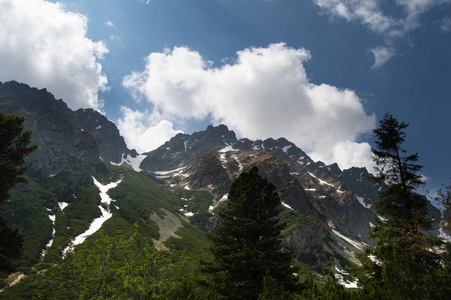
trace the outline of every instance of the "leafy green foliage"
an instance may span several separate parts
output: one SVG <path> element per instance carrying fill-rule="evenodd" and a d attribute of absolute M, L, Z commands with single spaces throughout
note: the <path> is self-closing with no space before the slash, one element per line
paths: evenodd
<path fill-rule="evenodd" d="M 44 279 L 39 288 L 39 297 L 47 299 L 103 299 L 107 298 L 160 299 L 176 291 L 183 273 L 181 271 L 184 264 L 183 260 L 176 264 L 172 263 L 167 253 L 156 251 L 152 244 L 152 241 L 138 233 L 136 229 L 120 238 L 114 237 L 102 236 L 95 240 L 84 244 L 56 266 L 44 272 Z"/>
<path fill-rule="evenodd" d="M 208 284 L 214 292 L 226 299 L 256 299 L 263 290 L 265 276 L 270 277 L 275 280 L 277 288 L 280 284 L 284 290 L 291 291 L 296 290 L 296 280 L 290 267 L 291 259 L 291 254 L 281 252 L 282 235 L 281 235 L 284 225 L 279 223 L 278 215 L 281 202 L 279 197 L 275 191 L 275 186 L 259 176 L 257 167 L 253 167 L 248 171 L 243 173 L 233 182 L 229 192 L 229 200 L 226 209 L 222 210 L 219 216 L 221 223 L 209 237 L 213 243 L 211 250 L 215 259 L 211 262 L 204 262 L 203 271 L 209 275 Z"/>

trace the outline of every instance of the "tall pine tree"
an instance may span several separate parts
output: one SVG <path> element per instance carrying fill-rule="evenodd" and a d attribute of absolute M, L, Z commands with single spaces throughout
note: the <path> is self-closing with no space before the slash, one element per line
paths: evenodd
<path fill-rule="evenodd" d="M 271 278 L 273 286 L 278 286 L 279 290 L 290 291 L 296 289 L 297 280 L 290 265 L 292 255 L 281 251 L 282 238 L 281 232 L 285 225 L 279 223 L 278 215 L 281 201 L 275 190 L 275 186 L 263 178 L 259 176 L 257 167 L 253 167 L 248 171 L 243 173 L 232 183 L 229 193 L 227 207 L 219 215 L 221 223 L 209 237 L 213 243 L 211 250 L 214 256 L 214 260 L 208 263 L 204 262 L 203 271 L 209 275 L 208 284 L 216 295 L 225 299 L 258 299 L 264 288 L 264 278 Z"/>
<path fill-rule="evenodd" d="M 23 176 L 26 170 L 24 157 L 36 149 L 36 145 L 30 146 L 31 131 L 23 131 L 23 127 L 24 118 L 15 116 L 7 116 L 0 113 L 0 204 L 7 200 L 9 196 L 9 190 L 19 183 L 27 182 Z M 0 271 L 12 271 L 14 268 L 11 263 L 11 259 L 19 257 L 22 251 L 23 241 L 21 236 L 17 229 L 14 229 L 8 226 L 7 222 L 0 217 Z"/>
<path fill-rule="evenodd" d="M 366 249 L 364 254 L 359 256 L 363 265 L 353 271 L 363 288 L 364 298 L 377 299 L 438 299 L 443 296 L 439 288 L 443 283 L 438 273 L 441 269 L 441 259 L 435 250 L 440 246 L 440 240 L 427 232 L 432 228 L 431 219 L 427 217 L 427 199 L 415 192 L 415 188 L 424 183 L 418 173 L 422 167 L 415 162 L 419 159 L 418 154 L 407 155 L 401 144 L 405 142 L 407 123 L 399 122 L 388 112 L 381 121 L 378 128 L 372 131 L 376 138 L 376 149 L 372 149 L 376 166 L 375 180 L 384 182 L 388 185 L 386 190 L 379 194 L 380 201 L 376 205 L 376 212 L 380 218 L 375 219 L 375 225 L 369 233 L 369 237 L 376 239 L 376 245 Z"/>

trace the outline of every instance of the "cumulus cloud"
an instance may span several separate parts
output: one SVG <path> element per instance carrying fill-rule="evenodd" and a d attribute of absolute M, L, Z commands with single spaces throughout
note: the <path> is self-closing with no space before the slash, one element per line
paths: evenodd
<path fill-rule="evenodd" d="M 172 122 L 162 119 L 158 113 L 153 113 L 134 111 L 124 106 L 121 109 L 123 117 L 118 120 L 118 128 L 121 134 L 124 138 L 128 147 L 132 149 L 136 149 L 138 153 L 144 153 L 155 149 L 175 135 L 183 132 L 179 130 L 174 130 Z"/>
<path fill-rule="evenodd" d="M 368 132 L 374 127 L 374 117 L 366 115 L 360 98 L 352 91 L 325 84 L 317 85 L 310 83 L 303 65 L 311 56 L 307 50 L 291 48 L 282 43 L 269 45 L 265 48 L 250 48 L 238 52 L 235 64 L 226 64 L 220 67 L 214 67 L 202 58 L 200 54 L 185 47 L 176 47 L 163 53 L 151 53 L 145 60 L 146 66 L 144 71 L 132 73 L 123 78 L 123 86 L 129 89 L 134 97 L 152 103 L 156 111 L 183 119 L 195 118 L 202 119 L 209 117 L 214 124 L 225 123 L 240 136 L 257 139 L 285 137 L 318 159 L 327 163 L 338 162 L 342 168 L 354 166 L 372 166 L 369 144 L 356 142 L 359 136 Z"/>
<path fill-rule="evenodd" d="M 345 19 L 349 22 L 353 21 L 361 23 L 375 33 L 382 35 L 385 39 L 385 46 L 375 48 L 371 51 L 374 55 L 375 61 L 373 68 L 377 68 L 383 65 L 390 58 L 394 55 L 395 51 L 391 46 L 395 40 L 403 37 L 406 33 L 415 29 L 420 26 L 419 19 L 420 15 L 441 4 L 446 3 L 451 3 L 451 0 L 398 0 L 394 3 L 402 10 L 403 16 L 399 18 L 389 16 L 381 9 L 380 0 L 313 0 L 313 2 L 321 8 L 322 12 L 332 17 L 340 17 Z"/>
<path fill-rule="evenodd" d="M 94 42 L 87 38 L 87 18 L 80 14 L 66 11 L 60 3 L 52 3 L 41 0 L 2 0 L 0 6 L 0 81 L 16 80 L 40 88 L 46 88 L 54 94 L 56 98 L 61 98 L 73 109 L 90 107 L 98 110 L 103 106 L 98 97 L 98 92 L 107 90 L 107 79 L 98 60 L 102 58 L 109 51 L 102 42 Z"/>

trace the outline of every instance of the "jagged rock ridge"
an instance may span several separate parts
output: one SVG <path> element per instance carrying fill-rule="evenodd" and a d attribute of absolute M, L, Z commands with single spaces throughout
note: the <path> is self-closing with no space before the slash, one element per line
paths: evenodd
<path fill-rule="evenodd" d="M 128 149 L 116 126 L 99 113 L 91 109 L 81 109 L 73 113 L 62 100 L 56 100 L 52 94 L 43 89 L 31 88 L 27 85 L 12 81 L 0 84 L 0 111 L 4 114 L 12 114 L 25 117 L 25 125 L 27 130 L 32 130 L 32 142 L 38 145 L 38 149 L 26 158 L 30 170 L 43 177 L 53 176 L 61 172 L 69 172 L 76 169 L 81 170 L 93 170 L 94 165 L 102 163 L 102 159 L 109 162 L 121 163 L 126 156 L 137 157 L 136 151 Z"/>

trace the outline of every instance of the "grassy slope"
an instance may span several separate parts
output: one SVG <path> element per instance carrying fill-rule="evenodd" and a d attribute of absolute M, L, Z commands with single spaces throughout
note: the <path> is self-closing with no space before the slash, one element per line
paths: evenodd
<path fill-rule="evenodd" d="M 93 183 L 91 175 L 87 174 L 72 173 L 63 174 L 47 179 L 39 183 L 31 179 L 28 180 L 32 190 L 13 191 L 11 199 L 2 209 L 2 213 L 12 225 L 19 228 L 25 237 L 25 246 L 24 255 L 17 262 L 18 266 L 30 267 L 38 262 L 42 250 L 50 239 L 53 227 L 48 215 L 56 215 L 55 228 L 56 232 L 52 246 L 47 251 L 44 262 L 50 263 L 61 259 L 61 252 L 73 238 L 87 229 L 92 220 L 100 215 L 98 207 L 100 200 L 98 189 Z M 103 224 L 101 229 L 90 238 L 94 239 L 101 234 L 114 235 L 128 234 L 136 223 L 141 234 L 155 239 L 159 236 L 157 224 L 149 218 L 150 214 L 155 213 L 162 217 L 165 213 L 160 209 L 165 208 L 179 217 L 183 225 L 176 233 L 181 238 L 171 238 L 165 243 L 175 256 L 184 255 L 188 261 L 187 266 L 191 271 L 197 265 L 200 258 L 209 258 L 209 242 L 204 231 L 187 222 L 178 211 L 188 203 L 187 211 L 205 211 L 211 202 L 211 197 L 208 193 L 175 189 L 158 184 L 150 178 L 142 174 L 116 166 L 107 165 L 92 175 L 103 184 L 123 179 L 116 188 L 109 191 L 110 197 L 115 200 L 111 208 L 113 216 Z M 35 275 L 28 267 L 29 276 L 13 288 L 8 289 L 1 295 L 15 295 L 20 299 L 22 295 L 28 295 L 39 280 L 39 275 Z M 66 202 L 70 204 L 63 211 L 59 209 L 58 202 Z M 180 198 L 193 199 L 188 202 Z"/>

